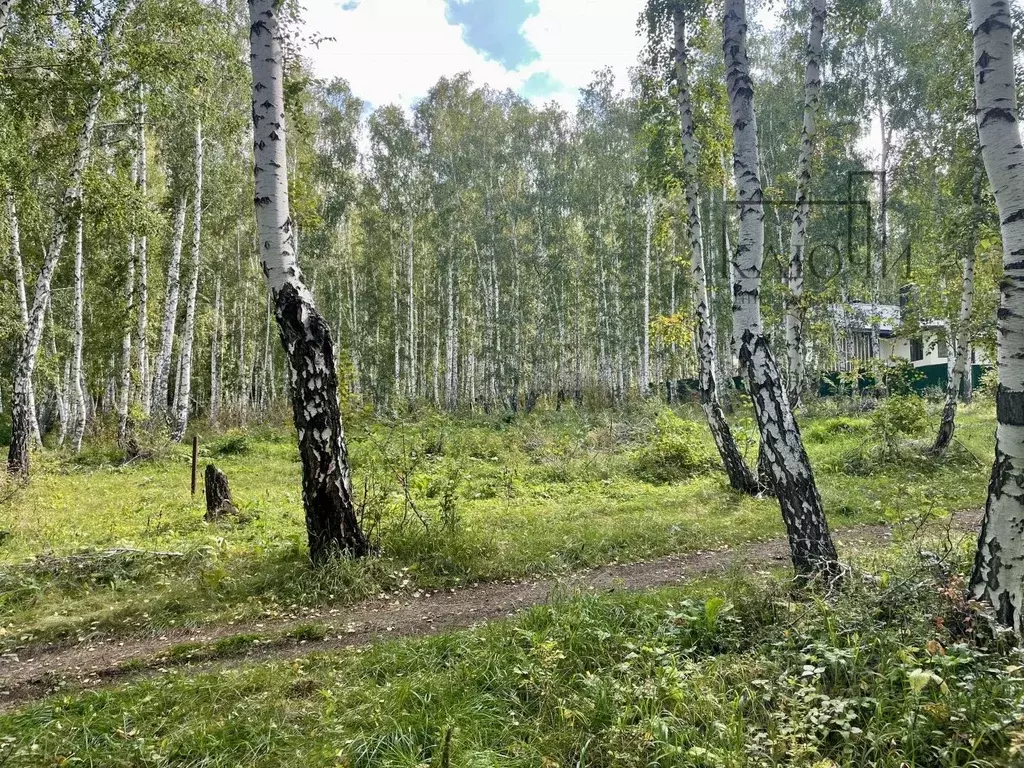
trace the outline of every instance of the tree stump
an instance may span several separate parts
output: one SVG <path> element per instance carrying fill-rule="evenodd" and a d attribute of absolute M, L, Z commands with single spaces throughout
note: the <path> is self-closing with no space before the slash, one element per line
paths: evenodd
<path fill-rule="evenodd" d="M 213 464 L 207 464 L 204 477 L 205 491 L 207 511 L 204 517 L 207 522 L 216 520 L 226 514 L 236 515 L 238 511 L 232 501 L 230 489 L 226 475 Z"/>

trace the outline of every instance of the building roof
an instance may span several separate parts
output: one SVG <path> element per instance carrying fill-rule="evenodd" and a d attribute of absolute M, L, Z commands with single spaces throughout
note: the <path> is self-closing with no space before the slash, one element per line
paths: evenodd
<path fill-rule="evenodd" d="M 885 337 L 891 336 L 898 330 L 902 323 L 902 313 L 900 305 L 865 302 L 851 302 L 845 305 L 840 304 L 828 306 L 828 312 L 835 317 L 843 327 L 857 331 L 870 331 L 873 327 L 873 323 L 877 321 L 879 334 Z M 921 327 L 927 329 L 945 327 L 945 322 L 941 320 L 926 320 L 921 322 Z"/>

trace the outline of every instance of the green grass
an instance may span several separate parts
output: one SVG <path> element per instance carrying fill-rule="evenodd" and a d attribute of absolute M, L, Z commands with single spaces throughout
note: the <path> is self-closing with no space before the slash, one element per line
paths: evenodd
<path fill-rule="evenodd" d="M 1024 741 L 1024 658 L 1010 636 L 992 627 L 977 606 L 963 601 L 962 574 L 971 554 L 968 547 L 951 553 L 952 566 L 936 568 L 906 553 L 871 565 L 875 578 L 849 577 L 839 597 L 789 593 L 790 584 L 767 574 L 731 574 L 724 579 L 649 594 L 567 598 L 510 620 L 467 631 L 194 676 L 186 669 L 102 691 L 56 696 L 0 718 L 0 760 L 7 766 L 61 765 L 250 767 L 287 765 L 368 767 L 471 766 L 715 767 L 1008 766 L 1020 759 Z"/>
<path fill-rule="evenodd" d="M 189 496 L 188 448 L 162 448 L 152 460 L 119 467 L 105 446 L 77 459 L 56 452 L 37 456 L 29 485 L 11 490 L 0 508 L 0 529 L 13 533 L 0 546 L 0 648 L 62 638 L 83 638 L 97 632 L 142 630 L 262 617 L 302 616 L 320 606 L 355 600 L 387 590 L 430 588 L 534 574 L 551 574 L 613 561 L 631 561 L 676 552 L 726 546 L 782 534 L 776 502 L 732 494 L 721 472 L 683 473 L 677 482 L 649 482 L 650 449 L 677 450 L 681 442 L 660 438 L 657 407 L 635 407 L 624 411 L 588 414 L 569 411 L 514 418 L 453 419 L 430 415 L 390 425 L 356 418 L 349 428 L 356 494 L 380 555 L 359 563 L 344 560 L 316 572 L 306 562 L 297 452 L 292 432 L 285 426 L 230 433 L 201 443 L 201 461 L 214 461 L 226 472 L 245 522 L 204 523 L 202 496 Z M 980 506 L 983 501 L 994 424 L 990 405 L 962 409 L 958 436 L 966 447 L 956 446 L 945 461 L 934 461 L 908 449 L 898 460 L 872 461 L 869 419 L 822 404 L 801 419 L 832 527 Z M 177 552 L 185 556 L 154 559 L 132 554 L 67 566 L 61 556 L 118 547 Z M 686 430 L 687 441 L 703 440 L 698 457 L 714 450 L 706 429 Z M 737 431 L 754 457 L 750 417 L 739 420 Z"/>

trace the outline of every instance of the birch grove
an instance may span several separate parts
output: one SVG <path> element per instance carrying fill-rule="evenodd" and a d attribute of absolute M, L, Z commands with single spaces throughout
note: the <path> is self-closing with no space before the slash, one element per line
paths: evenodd
<path fill-rule="evenodd" d="M 832 557 L 819 501 L 791 413 L 797 404 L 813 404 L 840 377 L 893 376 L 897 359 L 866 359 L 916 339 L 911 324 L 871 328 L 867 350 L 840 321 L 854 304 L 895 307 L 907 282 L 921 301 L 922 347 L 932 347 L 912 368 L 938 368 L 935 338 L 949 339 L 948 374 L 928 389 L 946 394 L 937 443 L 952 440 L 958 393 L 970 379 L 972 352 L 984 367 L 993 350 L 990 200 L 980 191 L 973 273 L 957 238 L 970 190 L 962 171 L 970 161 L 956 74 L 970 59 L 965 40 L 937 61 L 926 54 L 950 35 L 934 16 L 957 19 L 953 0 L 906 0 L 872 11 L 860 39 L 844 24 L 829 25 L 826 49 L 822 0 L 786 7 L 776 28 L 755 30 L 759 154 L 751 152 L 746 117 L 734 143 L 729 108 L 753 111 L 735 69 L 724 70 L 715 10 L 703 3 L 649 0 L 658 22 L 631 78 L 595 71 L 571 108 L 495 89 L 465 73 L 440 78 L 410 105 L 368 105 L 346 80 L 318 78 L 311 62 L 288 47 L 284 66 L 293 251 L 302 231 L 302 263 L 332 334 L 341 403 L 396 418 L 433 408 L 453 415 L 629 407 L 701 408 L 731 487 L 751 495 L 764 491 L 755 478 L 787 473 L 784 507 L 795 539 L 821 539 L 799 557 L 803 566 Z M 0 150 L 0 256 L 8 266 L 10 306 L 0 305 L 0 365 L 15 427 L 8 465 L 24 475 L 31 448 L 82 450 L 119 432 L 126 455 L 131 445 L 254 425 L 276 418 L 291 397 L 289 353 L 272 339 L 279 308 L 261 273 L 264 238 L 244 211 L 253 195 L 248 150 L 253 88 L 241 5 L 192 6 L 168 27 L 163 4 L 140 0 L 97 14 L 88 2 L 41 18 L 23 3 L 12 3 L 0 63 L 5 145 Z M 752 473 L 758 441 L 744 425 L 746 394 L 755 392 L 763 459 Z M 871 222 L 840 209 L 816 205 L 849 195 L 873 205 Z M 895 253 L 913 245 L 914 275 L 893 268 Z M 890 171 L 884 193 L 900 203 L 880 212 L 879 162 Z M 877 120 L 885 124 L 881 142 L 860 138 Z M 724 159 L 736 153 L 740 175 L 731 179 Z M 822 50 L 829 50 L 828 79 L 822 77 Z M 60 262 L 73 246 L 75 265 Z"/>

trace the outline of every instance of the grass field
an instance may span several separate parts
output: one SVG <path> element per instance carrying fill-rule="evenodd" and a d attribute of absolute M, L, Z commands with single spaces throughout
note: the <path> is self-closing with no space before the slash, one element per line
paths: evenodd
<path fill-rule="evenodd" d="M 11 531 L 0 547 L 0 647 L 10 648 L 32 642 L 301 613 L 307 607 L 352 601 L 387 590 L 412 590 L 565 571 L 613 561 L 634 561 L 668 553 L 729 546 L 782 533 L 776 501 L 739 496 L 728 489 L 707 432 L 695 413 L 644 406 L 607 413 L 549 412 L 515 418 L 453 419 L 432 415 L 389 424 L 351 417 L 349 430 L 356 494 L 379 555 L 360 563 L 342 561 L 318 573 L 306 563 L 297 456 L 292 433 L 286 426 L 232 432 L 201 442 L 201 462 L 213 461 L 227 473 L 244 520 L 205 524 L 202 494 L 190 498 L 188 447 L 158 446 L 152 458 L 122 467 L 113 453 L 94 452 L 75 459 L 59 452 L 39 456 L 29 485 L 10 489 L 0 511 L 0 530 Z M 982 504 L 994 426 L 990 405 L 962 409 L 957 444 L 941 462 L 904 443 L 883 455 L 871 414 L 825 404 L 803 418 L 803 430 L 833 527 L 947 512 Z M 107 557 L 76 556 L 114 548 L 181 553 L 166 559 L 128 553 Z M 753 460 L 752 422 L 741 418 L 737 429 Z"/>

